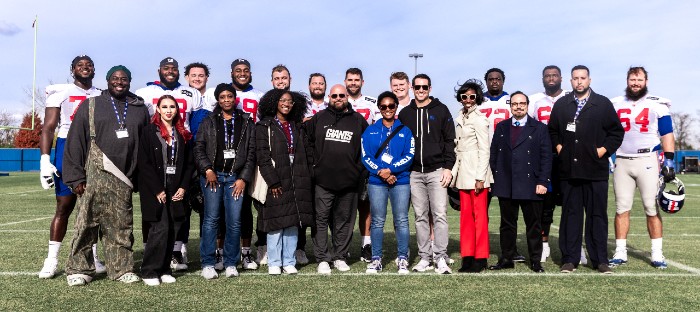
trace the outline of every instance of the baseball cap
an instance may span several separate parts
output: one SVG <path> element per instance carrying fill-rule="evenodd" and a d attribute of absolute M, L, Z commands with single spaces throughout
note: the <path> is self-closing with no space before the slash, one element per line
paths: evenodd
<path fill-rule="evenodd" d="M 238 65 L 243 64 L 250 68 L 250 64 L 248 60 L 241 58 L 237 58 L 239 59 L 234 60 L 231 65 L 231 69 L 233 69 Z"/>
<path fill-rule="evenodd" d="M 174 58 L 170 57 L 165 57 L 160 63 L 159 67 L 162 67 L 166 65 L 171 65 L 169 64 L 176 66 L 174 67 L 178 67 L 178 63 Z"/>

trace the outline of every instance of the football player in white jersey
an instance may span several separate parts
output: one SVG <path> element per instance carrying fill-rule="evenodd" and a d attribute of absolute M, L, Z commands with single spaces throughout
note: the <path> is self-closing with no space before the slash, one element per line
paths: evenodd
<path fill-rule="evenodd" d="M 201 109 L 201 94 L 197 89 L 187 86 L 181 85 L 179 82 L 180 75 L 178 61 L 171 57 L 165 57 L 160 63 L 157 71 L 159 76 L 159 81 L 149 82 L 146 87 L 141 88 L 135 91 L 135 94 L 143 98 L 151 116 L 155 113 L 155 108 L 160 97 L 167 94 L 173 96 L 176 100 L 178 104 L 180 112 L 180 116 L 184 122 L 185 128 L 190 132 L 190 118 L 192 111 Z M 182 241 L 176 241 L 173 250 L 173 256 L 171 262 L 171 268 L 175 271 L 187 270 L 187 263 L 183 257 L 182 252 Z M 150 223 L 142 222 L 143 242 L 146 245 Z M 179 232 L 180 228 L 175 230 Z"/>
<path fill-rule="evenodd" d="M 505 76 L 504 72 L 498 68 L 491 68 L 486 73 L 484 77 L 487 85 L 487 91 L 484 95 L 485 100 L 479 108 L 480 112 L 486 115 L 489 122 L 489 142 L 491 141 L 497 124 L 501 121 L 510 118 L 510 97 L 507 92 L 503 91 Z"/>
<path fill-rule="evenodd" d="M 624 96 L 613 98 L 612 102 L 625 131 L 622 143 L 616 154 L 613 186 L 616 199 L 615 233 L 616 239 L 616 248 L 614 256 L 609 262 L 611 267 L 618 266 L 626 263 L 628 259 L 626 238 L 629 230 L 630 211 L 633 203 L 635 188 L 639 189 L 645 213 L 648 232 L 651 239 L 651 265 L 662 270 L 668 267 L 662 252 L 662 222 L 656 203 L 656 197 L 659 187 L 659 158 L 656 151 L 660 143 L 664 158 L 661 173 L 665 182 L 671 181 L 675 176 L 673 160 L 675 147 L 672 121 L 669 110 L 670 100 L 648 95 L 647 85 L 648 73 L 643 67 L 631 67 L 627 74 L 627 85 Z"/>
<path fill-rule="evenodd" d="M 135 91 L 135 94 L 143 98 L 151 116 L 155 113 L 155 107 L 160 97 L 167 94 L 174 96 L 180 109 L 180 114 L 185 124 L 185 128 L 189 131 L 191 130 L 189 122 L 191 111 L 199 109 L 201 96 L 197 90 L 188 86 L 184 86 L 179 83 L 179 69 L 177 60 L 171 57 L 166 57 L 161 61 L 157 71 L 159 75 L 159 81 L 149 82 L 146 87 L 141 88 Z M 146 233 L 144 233 L 144 238 L 146 237 Z"/>
<path fill-rule="evenodd" d="M 50 237 L 47 257 L 39 274 L 39 278 L 52 278 L 55 274 L 58 262 L 57 258 L 61 244 L 65 236 L 69 217 L 74 209 L 77 197 L 63 182 L 61 176 L 64 144 L 75 112 L 84 99 L 98 95 L 102 92 L 93 86 L 92 81 L 95 75 L 94 64 L 90 57 L 86 55 L 81 55 L 74 58 L 69 69 L 74 79 L 73 84 L 64 84 L 48 86 L 46 90 L 47 96 L 45 114 L 45 120 L 40 140 L 40 177 L 41 185 L 45 190 L 55 186 L 56 202 L 56 210 L 50 225 Z M 105 273 L 106 269 L 104 265 L 97 257 L 96 245 L 92 246 L 96 273 Z M 58 125 L 59 128 L 56 143 L 54 162 L 51 162 L 50 154 L 53 143 L 55 129 Z"/>
<path fill-rule="evenodd" d="M 328 107 L 328 102 L 325 101 L 326 85 L 326 80 L 324 75 L 320 73 L 312 73 L 309 77 L 309 94 L 310 98 L 307 103 L 308 109 L 306 114 L 304 118 L 304 121 L 310 120 L 312 116 Z"/>
<path fill-rule="evenodd" d="M 382 118 L 378 108 L 376 98 L 362 95 L 362 88 L 364 84 L 362 71 L 358 68 L 349 68 L 346 72 L 344 80 L 348 95 L 348 102 L 356 112 L 360 113 L 370 125 Z M 362 246 L 360 260 L 368 263 L 371 262 L 372 254 L 371 249 L 370 228 L 371 222 L 370 205 L 367 193 L 367 189 L 365 185 L 360 192 L 358 203 L 358 227 L 361 237 L 362 235 L 361 246 Z"/>
<path fill-rule="evenodd" d="M 396 117 L 397 119 L 401 110 L 410 104 L 411 99 L 409 95 L 411 88 L 408 75 L 404 72 L 395 72 L 390 75 L 390 87 L 392 91 L 397 97 L 399 101 L 397 110 L 396 111 Z"/>
<path fill-rule="evenodd" d="M 196 62 L 187 65 L 185 68 L 185 77 L 190 87 L 195 89 L 200 92 L 199 105 L 193 105 L 199 109 L 193 109 L 190 119 L 190 131 L 195 138 L 198 130 L 198 127 L 201 122 L 208 114 L 214 110 L 217 102 L 212 91 L 212 93 L 207 92 L 207 86 L 210 70 L 208 66 L 200 62 Z"/>
<path fill-rule="evenodd" d="M 547 125 L 554 102 L 570 92 L 562 90 L 561 86 L 562 80 L 561 71 L 559 67 L 554 65 L 545 66 L 542 72 L 542 82 L 545 91 L 530 96 L 532 103 L 529 107 L 528 114 L 535 119 Z M 548 187 L 548 191 L 544 197 L 542 218 L 541 222 L 543 231 L 542 234 L 542 241 L 543 245 L 541 262 L 545 262 L 550 255 L 551 251 L 548 241 L 550 229 L 553 222 L 553 213 L 556 205 L 561 205 L 561 199 L 559 189 L 558 169 L 556 159 L 553 163 L 551 184 Z M 584 249 L 582 249 L 581 262 L 584 266 L 587 262 Z M 554 153 L 554 160 L 558 156 Z"/>

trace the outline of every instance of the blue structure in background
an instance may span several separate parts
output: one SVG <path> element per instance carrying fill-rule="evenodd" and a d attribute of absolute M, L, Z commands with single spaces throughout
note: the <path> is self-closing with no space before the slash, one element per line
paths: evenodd
<path fill-rule="evenodd" d="M 0 151 L 0 171 L 37 171 L 41 168 L 39 163 L 41 154 L 39 148 L 2 148 Z M 51 155 L 52 162 L 53 160 L 55 151 L 52 148 Z"/>

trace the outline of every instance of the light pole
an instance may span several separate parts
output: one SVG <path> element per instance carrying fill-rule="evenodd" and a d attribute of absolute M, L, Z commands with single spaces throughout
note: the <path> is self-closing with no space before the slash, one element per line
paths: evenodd
<path fill-rule="evenodd" d="M 407 55 L 415 59 L 414 70 L 414 76 L 417 75 L 417 66 L 418 58 L 422 58 L 423 56 L 423 54 L 418 53 L 414 53 Z"/>

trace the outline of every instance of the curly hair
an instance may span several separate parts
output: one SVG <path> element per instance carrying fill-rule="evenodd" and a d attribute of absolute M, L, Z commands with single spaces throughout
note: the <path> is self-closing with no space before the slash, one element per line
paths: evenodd
<path fill-rule="evenodd" d="M 297 92 L 284 90 L 272 89 L 264 94 L 260 100 L 258 106 L 258 114 L 261 120 L 266 117 L 271 117 L 277 115 L 278 103 L 282 96 L 287 93 L 292 95 L 293 105 L 288 116 L 288 121 L 301 122 L 308 109 L 306 102 L 306 98 L 301 94 Z"/>
<path fill-rule="evenodd" d="M 484 86 L 480 80 L 471 78 L 459 86 L 455 90 L 455 97 L 458 102 L 461 102 L 460 95 L 466 93 L 467 90 L 474 90 L 476 95 L 476 99 L 475 101 L 477 105 L 481 105 L 484 101 L 484 96 L 483 92 Z"/>

